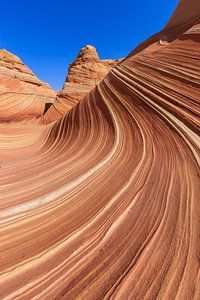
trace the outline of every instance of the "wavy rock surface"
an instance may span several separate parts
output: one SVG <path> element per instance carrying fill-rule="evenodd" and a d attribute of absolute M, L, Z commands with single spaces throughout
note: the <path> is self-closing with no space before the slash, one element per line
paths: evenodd
<path fill-rule="evenodd" d="M 15 55 L 5 50 L 0 50 L 0 122 L 18 121 L 41 117 L 44 112 L 45 102 L 53 102 L 56 96 L 56 92 L 50 88 L 48 84 L 43 82 L 37 78 L 35 74 Z"/>
<path fill-rule="evenodd" d="M 3 124 L 1 128 L 1 153 L 7 155 L 1 162 L 0 179 L 0 299 L 140 299 L 165 299 L 196 300 L 200 299 L 200 262 L 199 255 L 200 209 L 199 199 L 200 189 L 200 145 L 199 132 L 200 70 L 200 22 L 195 22 L 171 42 L 162 44 L 160 38 L 166 32 L 159 33 L 141 45 L 107 75 L 105 79 L 60 120 L 47 126 L 31 125 L 13 127 Z M 25 149 L 32 149 L 31 153 Z"/>
<path fill-rule="evenodd" d="M 53 122 L 59 119 L 77 103 L 97 85 L 107 74 L 113 67 L 120 63 L 121 59 L 111 60 L 100 60 L 100 59 L 96 50 L 93 46 L 88 45 L 83 48 L 80 51 L 74 62 L 70 65 L 67 77 L 62 90 L 57 96 L 56 100 L 52 106 L 44 116 L 42 122 L 46 124 Z"/>

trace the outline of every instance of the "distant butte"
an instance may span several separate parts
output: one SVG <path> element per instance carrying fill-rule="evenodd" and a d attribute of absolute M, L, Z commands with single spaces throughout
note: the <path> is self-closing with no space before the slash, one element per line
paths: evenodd
<path fill-rule="evenodd" d="M 103 80 L 110 70 L 122 61 L 122 59 L 117 59 L 113 60 L 109 59 L 105 60 L 101 60 L 95 48 L 91 45 L 87 45 L 80 50 L 75 60 L 70 66 L 68 70 L 68 74 L 65 81 L 62 91 L 58 94 L 57 98 L 54 103 L 48 111 L 43 117 L 42 122 L 46 123 L 50 123 L 60 118 L 88 93 L 98 84 Z"/>

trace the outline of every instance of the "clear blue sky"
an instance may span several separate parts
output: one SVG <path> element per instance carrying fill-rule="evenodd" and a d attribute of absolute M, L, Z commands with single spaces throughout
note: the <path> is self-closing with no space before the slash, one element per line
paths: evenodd
<path fill-rule="evenodd" d="M 0 48 L 4 48 L 18 55 L 36 74 L 41 79 L 49 83 L 54 88 L 59 90 L 62 86 L 67 73 L 68 66 L 75 58 L 80 48 L 88 44 L 95 45 L 101 58 L 117 58 L 124 57 L 142 41 L 151 35 L 161 30 L 165 25 L 179 1 L 175 0 L 103 0 L 99 1 L 93 0 L 17 0 L 10 0 L 8 1 L 1 1 L 0 14 Z"/>

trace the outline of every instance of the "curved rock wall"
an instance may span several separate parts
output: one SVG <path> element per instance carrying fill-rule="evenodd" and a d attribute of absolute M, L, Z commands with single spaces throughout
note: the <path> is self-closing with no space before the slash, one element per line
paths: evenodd
<path fill-rule="evenodd" d="M 196 23 L 170 43 L 159 43 L 160 34 L 154 37 L 142 51 L 134 50 L 130 56 L 111 71 L 104 80 L 62 118 L 56 122 L 47 126 L 25 124 L 14 126 L 1 124 L 0 199 L 0 298 L 5 299 L 173 299 L 200 299 L 200 264 L 199 255 L 200 209 L 199 201 L 200 187 L 200 141 L 199 137 L 200 65 L 200 23 Z"/>

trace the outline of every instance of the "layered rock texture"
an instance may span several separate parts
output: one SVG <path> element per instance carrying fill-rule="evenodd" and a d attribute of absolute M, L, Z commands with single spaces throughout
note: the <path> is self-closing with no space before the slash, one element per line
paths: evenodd
<path fill-rule="evenodd" d="M 56 96 L 56 92 L 50 88 L 48 84 L 39 80 L 33 72 L 15 55 L 5 50 L 0 50 L 0 122 L 17 121 L 24 120 L 41 117 L 44 112 L 46 102 L 53 102 Z"/>
<path fill-rule="evenodd" d="M 88 45 L 80 50 L 80 51 L 74 62 L 70 65 L 67 77 L 62 90 L 57 96 L 56 100 L 52 106 L 45 115 L 42 120 L 43 123 L 50 123 L 55 121 L 59 119 L 76 104 L 81 99 L 87 94 L 99 83 L 100 83 L 111 69 L 121 62 L 121 59 L 111 60 L 100 60 L 99 56 L 96 50 L 93 46 Z"/>
<path fill-rule="evenodd" d="M 187 24 L 189 25 L 193 23 L 195 19 L 196 19 L 198 23 L 199 15 L 199 0 L 194 0 L 190 1 L 186 0 L 181 0 L 183 1 L 180 1 L 173 15 L 169 21 L 165 29 L 173 28 L 176 29 L 180 26 L 183 26 Z"/>
<path fill-rule="evenodd" d="M 200 267 L 199 250 L 200 222 L 200 137 L 200 3 L 196 7 L 199 13 L 199 21 L 193 15 L 189 6 L 187 12 L 192 18 L 183 19 L 178 26 L 175 18 L 170 29 L 166 28 L 140 45 L 122 62 L 110 71 L 103 81 L 98 85 L 59 120 L 49 125 L 31 124 L 0 124 L 0 210 L 0 299 L 121 299 L 152 300 L 157 299 L 200 300 Z"/>

